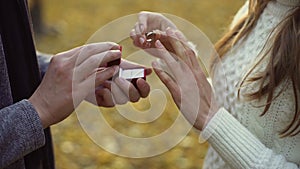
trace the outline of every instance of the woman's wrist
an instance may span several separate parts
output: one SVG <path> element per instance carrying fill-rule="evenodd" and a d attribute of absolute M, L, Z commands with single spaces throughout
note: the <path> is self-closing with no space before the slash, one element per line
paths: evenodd
<path fill-rule="evenodd" d="M 209 110 L 207 115 L 206 115 L 204 123 L 203 121 L 203 126 L 201 130 L 204 130 L 207 125 L 218 111 L 219 111 L 220 107 L 216 105 L 212 105 L 214 106 L 211 106 Z"/>

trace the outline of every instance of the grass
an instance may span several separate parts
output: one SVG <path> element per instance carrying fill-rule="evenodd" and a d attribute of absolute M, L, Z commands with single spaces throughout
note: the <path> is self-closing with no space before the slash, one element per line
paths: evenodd
<path fill-rule="evenodd" d="M 55 36 L 50 35 L 36 36 L 36 43 L 38 50 L 48 53 L 57 53 L 84 44 L 94 32 L 106 24 L 120 17 L 146 10 L 167 13 L 175 15 L 185 19 L 191 22 L 200 29 L 214 42 L 221 37 L 231 20 L 233 15 L 244 2 L 241 0 L 173 0 L 154 0 L 150 1 L 140 0 L 65 0 L 43 0 L 44 10 L 44 19 L 47 24 L 55 27 L 60 33 Z M 208 143 L 200 144 L 198 140 L 198 134 L 192 130 L 185 138 L 185 139 L 172 149 L 160 155 L 149 158 L 133 159 L 135 158 L 126 158 L 114 155 L 104 150 L 95 144 L 82 129 L 77 119 L 75 113 L 61 123 L 52 127 L 56 163 L 57 169 L 109 169 L 154 169 L 158 168 L 169 169 L 192 169 L 201 168 L 208 147 Z M 177 116 L 178 110 L 168 95 L 168 100 L 167 107 L 161 117 L 152 123 L 144 124 L 138 124 L 128 121 L 118 114 L 117 110 L 113 108 L 107 109 L 101 109 L 105 118 L 112 127 L 123 134 L 135 137 L 149 137 L 160 133 L 171 126 Z M 138 109 L 145 109 L 149 108 L 149 100 L 144 99 L 137 103 L 132 105 Z M 80 107 L 88 113 L 91 107 L 89 104 L 84 104 Z M 102 134 L 106 133 L 99 129 Z M 154 80 L 157 77 L 152 75 Z M 102 139 L 107 139 L 104 135 Z"/>

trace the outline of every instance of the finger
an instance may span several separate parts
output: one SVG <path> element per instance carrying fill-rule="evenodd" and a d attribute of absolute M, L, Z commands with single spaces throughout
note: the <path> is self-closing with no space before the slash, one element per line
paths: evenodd
<path fill-rule="evenodd" d="M 133 44 L 138 47 L 140 47 L 140 44 L 138 40 L 138 36 L 136 34 L 135 29 L 132 29 L 130 33 L 130 36 L 133 41 Z"/>
<path fill-rule="evenodd" d="M 136 35 L 134 27 L 130 32 L 130 37 L 133 41 L 134 40 L 136 39 Z"/>
<path fill-rule="evenodd" d="M 117 78 L 116 77 L 115 82 L 122 91 L 129 99 L 132 102 L 136 102 L 140 99 L 140 95 L 138 90 L 136 89 L 132 83 L 128 81 L 123 78 Z"/>
<path fill-rule="evenodd" d="M 141 46 L 142 45 L 143 45 L 146 39 L 145 33 L 146 33 L 144 29 L 145 27 L 146 26 L 142 23 L 140 23 L 139 21 L 135 24 L 134 28 L 134 32 L 138 39 L 137 39 Z"/>
<path fill-rule="evenodd" d="M 185 53 L 186 57 L 190 60 L 192 68 L 194 69 L 192 70 L 201 71 L 202 71 L 200 66 L 199 63 L 199 62 L 195 53 L 194 50 L 186 46 L 185 47 Z"/>
<path fill-rule="evenodd" d="M 82 64 L 77 65 L 79 68 L 80 66 L 87 67 L 95 67 L 93 68 L 102 67 L 106 67 L 108 62 L 113 61 L 117 59 L 120 59 L 122 54 L 120 50 L 109 50 L 101 53 L 97 53 L 97 54 L 91 56 L 81 63 Z"/>
<path fill-rule="evenodd" d="M 189 44 L 190 43 L 181 31 L 176 30 L 175 33 L 176 37 L 185 45 L 183 45 L 185 49 L 185 54 L 192 64 L 193 67 L 198 70 L 199 68 L 200 70 L 200 66 L 198 61 L 196 52 L 195 45 L 191 44 L 193 45 Z"/>
<path fill-rule="evenodd" d="M 184 51 L 184 47 L 183 49 L 182 44 L 179 40 L 175 34 L 175 31 L 169 28 L 167 28 L 166 33 L 167 37 L 168 35 L 168 40 L 171 44 L 174 49 L 175 53 L 176 56 L 177 54 L 177 57 L 182 57 L 183 60 Z"/>
<path fill-rule="evenodd" d="M 96 100 L 92 98 L 94 97 L 89 95 L 89 93 L 94 93 L 96 88 L 97 88 L 108 79 L 114 75 L 116 69 L 119 69 L 118 66 L 114 66 L 105 69 L 99 72 L 96 72 L 88 77 L 88 78 L 81 82 L 77 84 L 75 89 L 74 87 L 72 90 L 77 91 L 77 90 L 84 91 L 89 91 L 87 92 L 81 92 L 77 93 L 80 95 L 74 97 L 83 97 L 89 99 L 90 99 L 91 102 L 95 104 L 96 102 Z"/>
<path fill-rule="evenodd" d="M 146 67 L 142 65 L 125 59 L 122 59 L 120 65 L 121 68 L 126 69 L 131 69 L 140 68 L 144 68 Z"/>
<path fill-rule="evenodd" d="M 100 89 L 95 91 L 96 98 L 98 106 L 111 107 L 115 106 L 115 104 L 113 100 L 112 94 L 110 90 L 106 88 L 102 88 Z"/>
<path fill-rule="evenodd" d="M 82 63 L 75 68 L 76 74 L 76 76 L 78 77 L 78 81 L 79 80 L 85 79 L 88 76 L 93 73 L 94 70 L 101 66 L 105 66 L 107 63 L 107 62 L 115 60 L 120 58 L 121 56 L 121 52 L 118 50 L 109 50 L 111 51 L 107 51 L 100 53 L 96 54 L 92 56 L 87 59 Z"/>
<path fill-rule="evenodd" d="M 145 68 L 145 72 L 146 76 L 150 75 L 152 73 L 152 69 L 150 68 Z"/>
<path fill-rule="evenodd" d="M 133 39 L 133 43 L 134 45 L 143 49 L 148 48 L 152 45 L 146 41 L 146 37 L 145 34 L 141 34 L 136 32 L 135 28 L 133 29 L 132 29 L 130 33 L 130 37 Z"/>
<path fill-rule="evenodd" d="M 177 104 L 180 104 L 181 100 L 180 88 L 178 86 L 174 80 L 166 73 L 161 69 L 156 61 L 152 62 L 152 64 L 154 71 L 157 75 L 158 75 L 159 79 L 163 82 L 170 92 L 171 93 L 174 100 Z"/>
<path fill-rule="evenodd" d="M 141 32 L 140 31 L 140 25 L 137 23 L 134 29 L 134 30 L 133 34 L 134 33 L 136 37 L 135 38 L 135 42 L 136 46 L 143 48 L 149 48 L 151 44 L 146 41 L 146 36 L 145 34 L 147 33 Z"/>
<path fill-rule="evenodd" d="M 168 28 L 166 32 L 167 36 L 168 42 L 171 44 L 174 51 L 173 55 L 174 54 L 176 56 L 173 56 L 181 59 L 184 60 L 184 48 L 183 48 L 181 43 L 177 38 L 173 30 L 169 29 Z"/>
<path fill-rule="evenodd" d="M 141 36 L 139 29 L 139 22 L 136 22 L 134 26 L 135 33 L 137 36 Z"/>
<path fill-rule="evenodd" d="M 176 31 L 175 29 L 175 34 L 178 39 L 179 40 L 185 43 L 189 42 L 188 41 L 184 34 L 180 31 L 177 29 Z"/>
<path fill-rule="evenodd" d="M 119 66 L 111 66 L 113 67 L 109 67 L 101 71 L 96 73 L 95 84 L 95 86 L 99 86 L 101 85 L 114 76 L 119 70 Z"/>
<path fill-rule="evenodd" d="M 146 37 L 145 35 L 147 31 L 147 24 L 148 16 L 147 12 L 140 12 L 138 15 L 138 22 L 135 24 L 134 29 L 134 33 L 136 36 L 135 44 L 140 47 L 145 48 L 150 45 L 146 43 Z"/>
<path fill-rule="evenodd" d="M 155 45 L 157 49 L 157 52 L 156 50 L 157 55 L 160 59 L 164 60 L 167 66 L 171 71 L 172 72 L 173 72 L 175 76 L 180 74 L 179 70 L 180 72 L 179 66 L 180 66 L 179 62 L 175 60 L 173 56 L 171 56 L 171 55 L 165 48 L 158 39 L 155 43 Z"/>
<path fill-rule="evenodd" d="M 111 90 L 111 85 L 112 81 L 110 80 L 105 81 L 102 85 L 103 87 L 108 89 Z"/>
<path fill-rule="evenodd" d="M 139 21 L 138 27 L 138 29 L 137 27 L 139 33 L 141 34 L 145 34 L 147 30 L 147 26 L 148 14 L 147 16 L 146 12 L 141 12 L 140 14 L 139 12 L 138 19 L 138 23 Z"/>
<path fill-rule="evenodd" d="M 99 86 L 112 77 L 119 69 L 119 67 L 117 66 L 111 66 L 113 67 L 109 67 L 102 70 L 94 73 L 89 76 L 81 82 L 81 87 L 84 89 L 89 89 L 87 90 L 94 89 L 95 89 L 96 86 Z"/>
<path fill-rule="evenodd" d="M 197 58 L 197 56 L 194 50 L 194 49 L 191 48 L 190 45 L 184 45 L 185 50 L 185 54 L 186 58 L 188 58 L 190 60 L 191 64 L 191 66 L 189 65 L 191 70 L 193 71 L 195 75 L 200 76 L 198 75 L 206 77 L 205 73 L 206 74 L 208 74 L 208 73 L 206 69 L 204 64 L 203 66 L 204 70 L 203 72 L 202 66 L 201 68 L 199 61 L 200 62 Z"/>
<path fill-rule="evenodd" d="M 177 56 L 173 56 L 179 58 L 184 62 L 191 67 L 192 65 L 192 63 L 190 59 L 186 56 L 186 52 L 187 48 L 185 44 L 182 44 L 185 42 L 180 41 L 176 35 L 175 36 L 175 31 L 169 28 L 166 31 L 167 34 L 169 38 L 168 38 L 175 52 L 175 55 Z"/>
<path fill-rule="evenodd" d="M 91 56 L 110 50 L 119 50 L 120 48 L 121 47 L 117 44 L 112 42 L 101 42 L 99 43 L 94 43 L 85 45 L 80 48 L 80 51 L 76 59 L 76 64 L 78 65 L 85 61 L 87 59 Z"/>
<path fill-rule="evenodd" d="M 111 93 L 112 91 L 113 99 L 115 104 L 124 104 L 128 102 L 128 97 L 123 93 L 122 89 L 120 89 L 118 85 L 114 82 L 111 83 L 112 88 Z"/>
<path fill-rule="evenodd" d="M 158 58 L 162 59 L 168 64 L 173 64 L 173 63 L 178 61 L 174 59 L 176 58 L 173 58 L 167 50 L 160 41 L 161 40 L 157 40 L 155 43 L 155 48 L 156 46 L 158 55 L 155 56 L 160 57 Z"/>
<path fill-rule="evenodd" d="M 143 98 L 145 98 L 149 95 L 150 91 L 150 86 L 145 80 L 140 78 L 141 79 L 138 79 L 136 83 L 137 83 L 137 87 L 139 91 L 140 96 Z"/>

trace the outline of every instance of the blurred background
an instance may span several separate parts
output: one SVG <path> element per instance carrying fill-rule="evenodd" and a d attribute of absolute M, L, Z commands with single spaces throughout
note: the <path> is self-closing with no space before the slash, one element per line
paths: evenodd
<path fill-rule="evenodd" d="M 39 51 L 52 54 L 70 49 L 77 46 L 85 44 L 93 33 L 103 26 L 120 17 L 137 13 L 143 10 L 167 13 L 183 18 L 187 20 L 195 25 L 206 34 L 213 43 L 217 41 L 223 34 L 235 13 L 244 2 L 244 0 L 155 0 L 148 1 L 144 0 L 33 0 L 29 0 L 35 33 L 36 46 Z M 198 133 L 192 130 L 179 144 L 170 150 L 160 155 L 154 157 L 138 159 L 119 157 L 104 150 L 95 144 L 82 129 L 75 113 L 61 123 L 52 127 L 56 166 L 59 169 L 155 169 L 159 168 L 168 169 L 197 169 L 202 168 L 203 161 L 208 147 L 207 143 L 199 143 L 198 137 Z M 148 137 L 160 133 L 170 126 L 177 115 L 178 111 L 172 100 L 167 96 L 168 102 L 163 114 L 156 121 L 149 124 L 135 124 L 127 120 L 118 114 L 115 108 L 100 109 L 111 126 L 118 131 L 126 135 L 136 137 Z M 150 105 L 148 99 L 143 99 L 134 104 L 129 104 L 140 110 L 148 110 Z M 91 104 L 82 104 L 81 108 L 86 110 L 88 114 Z M 107 140 L 113 143 L 114 140 Z"/>

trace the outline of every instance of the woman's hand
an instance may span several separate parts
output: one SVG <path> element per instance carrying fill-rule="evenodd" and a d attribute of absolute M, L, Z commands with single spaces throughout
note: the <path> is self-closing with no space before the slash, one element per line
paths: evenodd
<path fill-rule="evenodd" d="M 121 54 L 119 45 L 111 42 L 105 42 L 101 43 L 97 43 L 85 45 L 53 56 L 47 71 L 41 83 L 29 100 L 33 105 L 37 111 L 45 128 L 51 125 L 59 122 L 71 114 L 75 107 L 79 105 L 81 101 L 87 97 L 88 93 L 95 90 L 95 86 L 100 86 L 108 79 L 112 77 L 119 68 L 118 66 L 103 68 L 109 61 L 112 61 L 120 58 Z M 77 100 L 73 100 L 74 97 Z"/>
<path fill-rule="evenodd" d="M 206 124 L 217 111 L 219 108 L 214 99 L 212 89 L 208 81 L 197 60 L 195 53 L 189 46 L 187 41 L 181 32 L 168 29 L 166 33 L 170 42 L 175 50 L 175 53 L 171 53 L 167 51 L 160 41 L 156 41 L 155 45 L 157 49 L 157 56 L 164 61 L 164 62 L 173 75 L 171 76 L 163 70 L 157 62 L 153 62 L 154 71 L 169 90 L 176 104 L 188 121 L 196 128 L 200 130 L 204 128 Z"/>
<path fill-rule="evenodd" d="M 134 45 L 141 48 L 146 48 L 147 46 L 145 42 L 146 42 L 146 38 L 145 34 L 148 32 L 156 30 L 164 32 L 168 27 L 173 29 L 177 29 L 174 23 L 160 13 L 149 12 L 143 11 L 138 14 L 138 20 L 134 27 L 130 33 L 130 35 L 133 40 Z"/>
<path fill-rule="evenodd" d="M 96 105 L 106 107 L 112 107 L 116 105 L 117 104 L 124 104 L 128 102 L 128 101 L 133 102 L 137 102 L 141 97 L 144 98 L 148 96 L 150 91 L 150 86 L 144 79 L 140 78 L 136 81 L 136 87 L 130 82 L 122 78 L 117 78 L 113 80 L 115 81 L 107 81 L 100 86 L 96 88 L 95 92 L 91 93 L 86 100 Z M 151 74 L 152 70 L 151 69 L 123 59 L 121 61 L 120 67 L 124 69 L 144 68 L 146 71 L 146 75 L 147 75 Z"/>

